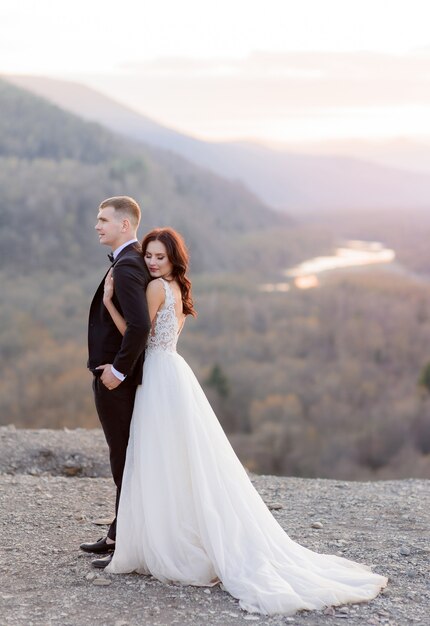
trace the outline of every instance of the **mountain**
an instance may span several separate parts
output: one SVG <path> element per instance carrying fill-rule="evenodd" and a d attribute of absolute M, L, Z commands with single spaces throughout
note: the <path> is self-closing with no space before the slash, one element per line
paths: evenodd
<path fill-rule="evenodd" d="M 117 136 L 98 124 L 87 122 L 28 92 L 0 80 L 0 237 L 1 265 L 26 271 L 35 267 L 65 269 L 94 262 L 101 254 L 95 242 L 93 229 L 97 207 L 101 200 L 109 196 L 127 194 L 136 197 L 143 206 L 143 230 L 168 223 L 183 233 L 191 249 L 194 269 L 213 271 L 249 262 L 238 253 L 238 240 L 254 233 L 260 235 L 267 230 L 288 227 L 290 220 L 266 206 L 239 183 L 224 180 L 189 163 L 179 156 Z"/>
<path fill-rule="evenodd" d="M 270 205 L 289 212 L 302 213 L 325 210 L 340 210 L 407 209 L 428 207 L 430 194 L 430 180 L 425 174 L 405 171 L 399 167 L 390 167 L 339 154 L 326 155 L 304 154 L 281 150 L 274 150 L 258 144 L 245 142 L 225 143 L 207 142 L 190 137 L 163 126 L 103 95 L 80 84 L 46 78 L 22 76 L 7 76 L 8 80 L 44 97 L 87 120 L 97 121 L 112 130 L 138 141 L 142 141 L 178 154 L 201 167 L 206 168 L 226 178 L 239 180 Z"/>
<path fill-rule="evenodd" d="M 293 144 L 280 144 L 269 142 L 264 144 L 268 148 L 283 152 L 292 151 L 309 155 L 340 156 L 352 157 L 382 165 L 417 173 L 422 172 L 430 172 L 430 138 L 414 139 L 407 137 L 400 137 L 388 139 L 360 139 L 356 138 L 333 140 L 326 140 L 318 142 L 304 142 Z"/>

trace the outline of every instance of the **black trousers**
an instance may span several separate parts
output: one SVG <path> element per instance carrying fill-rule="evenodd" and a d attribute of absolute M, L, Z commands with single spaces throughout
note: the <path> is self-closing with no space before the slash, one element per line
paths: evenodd
<path fill-rule="evenodd" d="M 116 517 L 118 508 L 130 428 L 137 386 L 126 379 L 115 389 L 109 390 L 105 387 L 98 376 L 94 376 L 93 383 L 93 389 L 96 408 L 105 436 L 109 448 L 111 472 L 117 489 L 115 508 L 115 518 L 110 527 L 107 536 L 114 541 L 116 537 Z"/>

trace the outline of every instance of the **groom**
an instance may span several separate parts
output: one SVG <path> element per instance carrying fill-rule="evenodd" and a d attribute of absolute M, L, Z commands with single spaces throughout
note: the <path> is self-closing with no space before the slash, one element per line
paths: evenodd
<path fill-rule="evenodd" d="M 126 196 L 107 198 L 100 204 L 95 228 L 99 236 L 100 243 L 111 247 L 113 253 L 108 255 L 114 270 L 114 302 L 127 324 L 124 337 L 118 330 L 103 303 L 104 278 L 100 284 L 91 303 L 89 314 L 88 341 L 89 353 L 88 366 L 93 374 L 93 390 L 97 412 L 109 447 L 111 471 L 117 489 L 115 510 L 117 514 L 131 420 L 137 385 L 141 384 L 144 354 L 150 323 L 145 294 L 150 277 L 136 235 L 140 219 L 140 207 L 134 199 Z M 81 544 L 80 548 L 85 551 L 99 554 L 110 553 L 108 557 L 92 561 L 95 567 L 104 568 L 110 561 L 115 548 L 116 516 L 106 536 L 95 542 Z"/>

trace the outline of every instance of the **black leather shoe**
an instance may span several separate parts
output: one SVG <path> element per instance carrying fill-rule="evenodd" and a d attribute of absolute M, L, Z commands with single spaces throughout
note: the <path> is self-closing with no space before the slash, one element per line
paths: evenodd
<path fill-rule="evenodd" d="M 103 553 L 107 553 L 115 551 L 115 543 L 109 544 L 106 542 L 106 538 L 103 537 L 99 539 L 94 543 L 84 543 L 79 546 L 83 551 L 102 554 Z"/>
<path fill-rule="evenodd" d="M 113 557 L 113 553 L 103 558 L 94 560 L 92 561 L 92 565 L 93 567 L 102 569 L 106 567 L 111 561 Z"/>

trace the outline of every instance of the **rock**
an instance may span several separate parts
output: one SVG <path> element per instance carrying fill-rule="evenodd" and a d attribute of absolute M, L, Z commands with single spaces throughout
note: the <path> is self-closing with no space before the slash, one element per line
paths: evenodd
<path fill-rule="evenodd" d="M 281 503 L 277 503 L 275 502 L 273 503 L 269 503 L 268 506 L 269 510 L 281 510 L 283 509 L 283 505 Z"/>
<path fill-rule="evenodd" d="M 402 546 L 399 551 L 401 555 L 405 556 L 409 556 L 411 554 L 411 550 L 410 548 L 406 546 Z"/>
<path fill-rule="evenodd" d="M 385 587 L 382 591 L 381 593 L 386 597 L 392 597 L 393 592 L 392 591 L 389 587 Z"/>
<path fill-rule="evenodd" d="M 63 466 L 62 470 L 65 475 L 70 476 L 76 476 L 81 473 L 83 468 L 80 464 L 75 464 L 71 461 L 67 461 Z"/>
<path fill-rule="evenodd" d="M 311 528 L 317 529 L 321 529 L 323 528 L 323 524 L 321 522 L 317 521 L 316 521 L 311 524 Z"/>
<path fill-rule="evenodd" d="M 110 477 L 109 456 L 105 439 L 101 429 L 94 430 L 76 429 L 66 431 L 45 429 L 31 431 L 23 429 L 14 429 L 0 426 L 0 472 L 19 474 L 67 476 Z"/>
<path fill-rule="evenodd" d="M 98 575 L 94 572 L 90 572 L 85 576 L 86 580 L 93 581 L 97 576 Z"/>
<path fill-rule="evenodd" d="M 113 521 L 113 517 L 101 517 L 93 520 L 92 521 L 93 524 L 98 525 L 110 525 Z"/>
<path fill-rule="evenodd" d="M 330 606 L 328 607 L 326 607 L 323 612 L 324 615 L 334 616 L 335 615 L 335 611 L 334 607 Z"/>
<path fill-rule="evenodd" d="M 98 577 L 93 580 L 93 585 L 100 586 L 107 586 L 113 583 L 112 582 L 110 579 L 102 577 Z"/>

